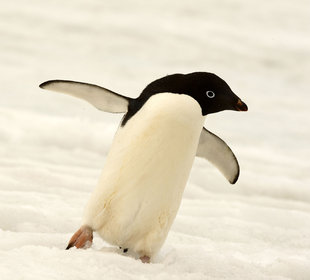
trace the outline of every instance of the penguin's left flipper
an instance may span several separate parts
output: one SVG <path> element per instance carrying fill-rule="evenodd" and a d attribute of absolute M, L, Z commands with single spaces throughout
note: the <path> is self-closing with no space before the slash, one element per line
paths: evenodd
<path fill-rule="evenodd" d="M 91 246 L 93 238 L 93 230 L 88 226 L 82 226 L 71 238 L 66 249 L 67 250 L 71 248 L 71 247 L 82 248 L 87 248 Z"/>
<path fill-rule="evenodd" d="M 128 106 L 131 98 L 118 94 L 112 91 L 96 85 L 85 83 L 66 80 L 51 80 L 40 84 L 40 88 L 52 91 L 60 92 L 66 94 L 82 99 L 88 102 L 94 106 L 98 109 L 106 112 L 117 113 L 126 113 L 128 110 Z"/>
<path fill-rule="evenodd" d="M 239 175 L 239 165 L 237 160 L 234 154 L 227 144 L 220 138 L 203 127 L 200 137 L 197 151 L 196 156 L 204 158 L 211 162 L 214 166 L 218 168 L 219 170 L 224 176 L 231 184 L 235 184 L 237 182 Z"/>

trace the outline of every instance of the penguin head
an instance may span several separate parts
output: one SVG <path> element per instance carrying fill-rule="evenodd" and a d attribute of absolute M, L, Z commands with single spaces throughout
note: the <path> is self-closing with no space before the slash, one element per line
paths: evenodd
<path fill-rule="evenodd" d="M 145 88 L 140 96 L 142 98 L 148 98 L 156 93 L 169 92 L 179 94 L 186 94 L 192 97 L 200 104 L 203 115 L 219 112 L 224 110 L 247 111 L 248 109 L 246 104 L 233 92 L 225 81 L 213 73 L 203 72 L 195 72 L 188 74 L 173 74 L 154 81 Z"/>

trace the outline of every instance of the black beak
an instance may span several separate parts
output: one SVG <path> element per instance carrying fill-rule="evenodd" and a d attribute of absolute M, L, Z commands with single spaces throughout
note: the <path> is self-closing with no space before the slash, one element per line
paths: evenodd
<path fill-rule="evenodd" d="M 248 108 L 246 104 L 239 99 L 238 100 L 234 107 L 236 109 L 234 110 L 241 111 L 248 111 Z"/>

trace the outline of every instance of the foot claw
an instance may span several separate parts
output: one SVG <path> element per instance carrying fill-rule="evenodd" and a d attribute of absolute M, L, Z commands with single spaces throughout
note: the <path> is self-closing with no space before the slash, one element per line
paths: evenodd
<path fill-rule="evenodd" d="M 141 263 L 150 263 L 150 257 L 145 255 L 141 257 L 140 256 L 140 260 L 143 262 Z"/>
<path fill-rule="evenodd" d="M 66 246 L 66 250 L 70 249 L 70 248 L 75 246 L 77 248 L 86 248 L 91 247 L 88 245 L 91 245 L 93 238 L 93 230 L 88 226 L 82 226 L 72 237 L 69 242 L 67 248 Z"/>

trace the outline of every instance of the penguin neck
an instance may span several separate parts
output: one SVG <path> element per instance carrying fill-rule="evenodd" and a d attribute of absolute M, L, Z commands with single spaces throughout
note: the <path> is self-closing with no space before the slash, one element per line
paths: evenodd
<path fill-rule="evenodd" d="M 165 92 L 163 93 L 156 93 L 149 97 L 145 98 L 139 98 L 131 100 L 128 107 L 128 111 L 121 121 L 121 125 L 122 127 L 139 111 L 144 107 L 146 103 L 154 102 L 156 107 L 163 108 L 169 111 L 179 111 L 180 114 L 182 114 L 179 109 L 181 109 L 181 103 L 178 101 L 182 101 L 189 104 L 182 105 L 184 107 L 190 107 L 190 104 L 196 103 L 199 107 L 199 115 L 203 116 L 202 115 L 202 110 L 197 100 L 188 95 L 184 94 L 181 94 Z"/>

